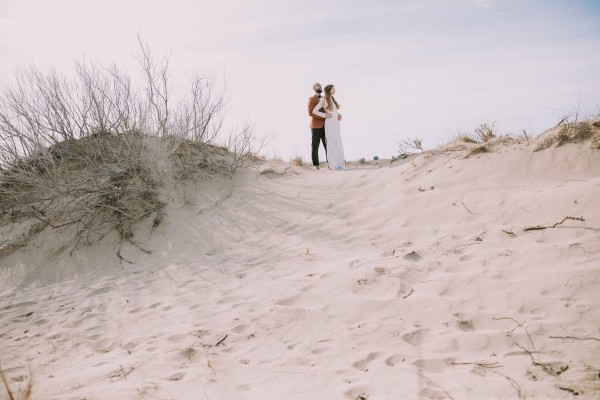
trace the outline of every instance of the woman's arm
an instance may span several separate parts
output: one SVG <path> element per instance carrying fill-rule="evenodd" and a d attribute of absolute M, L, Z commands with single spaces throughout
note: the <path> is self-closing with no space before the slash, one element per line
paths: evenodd
<path fill-rule="evenodd" d="M 331 114 L 329 113 L 325 113 L 318 111 L 319 109 L 324 108 L 325 104 L 325 98 L 321 98 L 317 105 L 314 108 L 312 112 L 313 112 L 313 114 L 317 115 L 323 118 L 327 118 L 331 117 Z"/>
<path fill-rule="evenodd" d="M 308 105 L 308 112 L 309 116 L 318 119 L 323 120 L 324 118 L 317 115 L 313 114 L 313 110 L 315 106 L 315 105 L 319 103 L 319 99 L 313 96 L 314 97 L 309 98 Z"/>

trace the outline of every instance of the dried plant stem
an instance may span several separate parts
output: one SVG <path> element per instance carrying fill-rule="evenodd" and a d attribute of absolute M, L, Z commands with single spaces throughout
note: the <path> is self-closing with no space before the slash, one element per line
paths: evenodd
<path fill-rule="evenodd" d="M 524 326 L 524 324 L 526 321 L 522 323 L 513 318 L 507 317 L 500 317 L 496 318 L 491 318 L 494 320 L 509 320 L 514 322 L 518 325 L 516 327 L 506 333 L 511 333 L 515 331 L 519 327 L 523 329 L 525 332 L 531 345 L 532 349 L 536 350 L 535 349 L 535 346 L 530 335 L 528 331 Z"/>
<path fill-rule="evenodd" d="M 589 340 L 600 341 L 600 338 L 590 337 L 586 337 L 580 338 L 582 337 L 568 336 L 549 336 L 549 338 L 554 339 L 563 339 L 582 340 Z"/>
<path fill-rule="evenodd" d="M 549 226 L 544 226 L 538 225 L 524 228 L 524 231 L 538 230 L 542 230 L 551 228 L 555 228 L 563 223 L 567 220 L 575 220 L 585 222 L 585 220 L 583 217 L 579 217 L 565 216 L 562 220 L 556 223 Z"/>

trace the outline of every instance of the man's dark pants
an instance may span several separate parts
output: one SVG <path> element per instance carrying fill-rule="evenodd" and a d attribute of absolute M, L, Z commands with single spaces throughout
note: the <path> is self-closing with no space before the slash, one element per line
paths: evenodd
<path fill-rule="evenodd" d="M 319 166 L 319 157 L 318 153 L 319 147 L 321 140 L 326 153 L 327 154 L 326 140 L 325 135 L 325 131 L 324 127 L 321 128 L 311 129 L 312 133 L 312 162 L 314 166 Z"/>

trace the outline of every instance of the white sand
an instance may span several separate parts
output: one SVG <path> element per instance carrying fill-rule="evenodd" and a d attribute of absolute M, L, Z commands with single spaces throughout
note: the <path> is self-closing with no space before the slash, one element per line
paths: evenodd
<path fill-rule="evenodd" d="M 151 255 L 125 245 L 123 255 L 135 264 L 119 264 L 111 241 L 85 248 L 73 255 L 48 256 L 55 240 L 51 231 L 41 234 L 32 245 L 0 259 L 0 362 L 15 392 L 21 390 L 32 376 L 34 399 L 507 399 L 594 398 L 600 398 L 600 153 L 583 142 L 533 153 L 533 144 L 497 143 L 492 152 L 466 158 L 467 150 L 439 150 L 383 166 L 355 166 L 345 172 L 319 171 L 273 163 L 246 167 L 231 181 L 220 179 L 200 185 L 195 205 L 171 209 L 155 233 L 141 225 L 136 238 Z M 524 227 L 555 224 L 567 216 L 583 217 L 584 221 L 568 220 L 554 228 L 524 232 Z"/>

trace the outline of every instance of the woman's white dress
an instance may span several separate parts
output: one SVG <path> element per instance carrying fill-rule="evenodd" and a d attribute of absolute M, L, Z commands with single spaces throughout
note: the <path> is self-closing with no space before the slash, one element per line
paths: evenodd
<path fill-rule="evenodd" d="M 344 151 L 341 136 L 340 122 L 338 119 L 338 112 L 337 108 L 328 112 L 331 114 L 331 118 L 326 118 L 326 113 L 317 111 L 322 108 L 326 109 L 326 99 L 323 97 L 314 109 L 313 113 L 326 119 L 324 124 L 327 150 L 327 159 L 330 169 L 335 170 L 343 170 L 345 167 L 345 162 Z"/>

